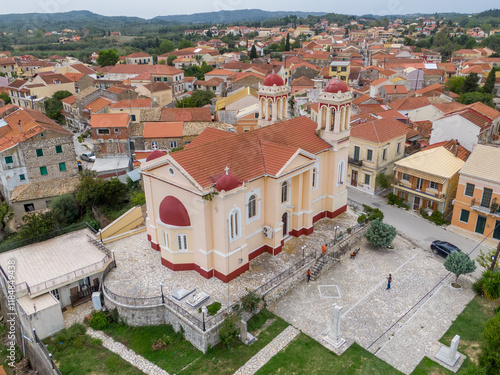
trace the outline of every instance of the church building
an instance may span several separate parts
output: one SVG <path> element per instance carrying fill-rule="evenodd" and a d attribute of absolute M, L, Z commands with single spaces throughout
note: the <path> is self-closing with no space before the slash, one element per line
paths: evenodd
<path fill-rule="evenodd" d="M 237 135 L 222 130 L 207 128 L 183 150 L 166 155 L 155 150 L 141 167 L 147 206 L 147 236 L 152 248 L 161 252 L 161 263 L 174 271 L 195 270 L 208 279 L 214 276 L 226 283 L 249 269 L 249 262 L 263 252 L 278 255 L 288 237 L 312 234 L 314 222 L 325 217 L 333 218 L 346 210 L 347 204 L 346 177 L 350 132 L 349 121 L 350 107 L 353 97 L 347 85 L 336 78 L 329 82 L 320 97 L 320 115 L 318 124 L 306 117 L 288 119 L 288 89 L 279 76 L 269 75 L 259 90 L 261 109 L 258 129 Z"/>

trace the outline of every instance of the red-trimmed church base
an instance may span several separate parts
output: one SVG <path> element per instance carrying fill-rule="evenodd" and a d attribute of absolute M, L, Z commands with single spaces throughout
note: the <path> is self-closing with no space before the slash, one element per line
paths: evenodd
<path fill-rule="evenodd" d="M 174 271 L 185 271 L 192 270 L 197 272 L 202 276 L 209 279 L 215 276 L 223 282 L 228 282 L 240 275 L 249 270 L 249 262 L 234 271 L 226 275 L 214 269 L 207 271 L 203 269 L 198 265 L 193 263 L 175 264 L 161 257 L 161 264 Z M 282 240 L 279 246 L 274 249 L 268 245 L 265 245 L 255 250 L 249 254 L 249 261 L 254 259 L 258 256 L 265 252 L 267 252 L 273 255 L 278 255 L 282 251 L 284 244 L 284 240 Z M 333 212 L 323 211 L 325 212 L 320 213 L 313 217 L 313 223 L 325 217 L 333 218 L 346 211 L 347 205 Z M 298 230 L 292 230 L 289 234 L 296 237 L 303 235 L 309 235 L 313 233 L 313 227 L 308 228 L 302 228 Z M 157 251 L 160 251 L 160 245 L 151 241 L 151 237 L 148 233 L 147 238 L 151 245 L 151 248 Z"/>

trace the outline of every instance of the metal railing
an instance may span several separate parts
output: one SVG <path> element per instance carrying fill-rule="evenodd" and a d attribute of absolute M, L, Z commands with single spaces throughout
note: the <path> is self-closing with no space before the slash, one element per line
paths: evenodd
<path fill-rule="evenodd" d="M 0 253 L 15 249 L 21 247 L 40 242 L 65 234 L 75 231 L 83 229 L 88 228 L 87 223 L 80 223 L 74 225 L 63 228 L 49 232 L 45 233 L 41 235 L 23 239 L 18 241 L 3 243 L 5 244 L 0 245 Z"/>

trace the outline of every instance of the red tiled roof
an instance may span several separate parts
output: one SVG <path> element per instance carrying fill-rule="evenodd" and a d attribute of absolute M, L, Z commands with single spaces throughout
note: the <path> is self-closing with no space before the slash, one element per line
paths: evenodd
<path fill-rule="evenodd" d="M 195 85 L 204 86 L 209 86 L 207 87 L 213 86 L 217 86 L 224 82 L 224 80 L 218 77 L 214 77 L 206 81 L 201 80 L 197 80 L 195 81 Z"/>
<path fill-rule="evenodd" d="M 455 155 L 459 158 L 464 161 L 467 161 L 468 157 L 470 156 L 471 152 L 466 149 L 462 146 L 461 146 L 459 142 L 455 140 L 448 140 L 450 141 L 445 141 L 429 145 L 422 150 L 427 150 L 439 147 L 443 147 L 454 155 Z M 458 154 L 457 151 L 457 145 L 458 147 Z"/>
<path fill-rule="evenodd" d="M 126 56 L 128 58 L 137 58 L 146 57 L 150 57 L 152 56 L 148 54 L 143 52 L 136 52 L 138 53 L 133 53 Z"/>
<path fill-rule="evenodd" d="M 171 90 L 171 87 L 165 83 L 163 82 L 153 82 L 155 83 L 147 84 L 143 85 L 144 89 L 145 88 L 151 92 L 156 92 L 168 90 Z"/>
<path fill-rule="evenodd" d="M 68 97 L 61 100 L 61 102 L 66 103 L 71 105 L 71 104 L 75 103 L 76 99 L 75 99 L 74 95 L 72 95 Z"/>
<path fill-rule="evenodd" d="M 84 74 L 95 74 L 96 72 L 92 69 L 83 64 L 74 64 L 70 67 Z"/>
<path fill-rule="evenodd" d="M 202 108 L 161 108 L 161 114 L 160 121 L 171 122 L 178 122 L 182 121 L 191 122 L 211 122 L 212 120 L 209 108 L 204 107 Z"/>
<path fill-rule="evenodd" d="M 110 104 L 109 107 L 113 109 L 118 108 L 152 108 L 151 99 L 147 98 L 149 99 L 126 99 Z"/>
<path fill-rule="evenodd" d="M 267 174 L 275 173 L 284 166 L 278 166 L 274 160 L 282 161 L 291 154 L 292 149 L 296 152 L 300 149 L 313 154 L 317 154 L 333 147 L 316 135 L 317 123 L 305 117 L 299 117 L 261 128 L 245 133 L 220 139 L 213 142 L 204 144 L 171 154 L 172 158 L 203 187 L 211 187 L 224 172 L 225 167 L 229 166 L 229 172 L 242 182 Z M 270 162 L 271 166 L 267 166 L 266 161 Z M 198 137 L 202 137 L 207 129 Z"/>
<path fill-rule="evenodd" d="M 77 82 L 85 75 L 81 73 L 67 73 L 63 75 L 71 81 L 73 82 Z"/>
<path fill-rule="evenodd" d="M 130 115 L 126 113 L 117 113 L 113 114 L 92 114 L 90 123 L 92 128 L 101 128 L 122 127 L 128 127 L 131 119 Z"/>
<path fill-rule="evenodd" d="M 71 135 L 72 133 L 57 124 L 42 113 L 36 110 L 12 106 L 8 106 L 1 108 L 7 110 L 17 108 L 11 113 L 3 117 L 3 120 L 8 124 L 0 128 L 0 152 L 14 146 L 19 143 L 28 139 L 35 135 L 47 130 L 53 131 L 65 135 Z M 22 132 L 19 131 L 19 121 L 21 125 Z"/>
<path fill-rule="evenodd" d="M 457 115 L 459 115 L 464 118 L 478 126 L 481 130 L 482 131 L 490 127 L 492 123 L 491 120 L 484 116 L 477 113 L 469 108 L 467 108 L 467 109 L 449 114 L 445 116 L 447 117 Z"/>
<path fill-rule="evenodd" d="M 223 139 L 234 136 L 234 133 L 219 129 L 207 127 L 203 132 L 187 145 L 186 144 L 185 149 L 191 148 L 210 143 L 218 140 Z"/>
<path fill-rule="evenodd" d="M 169 75 L 173 75 L 183 73 L 183 71 L 179 69 L 166 65 L 151 65 L 145 64 L 141 65 L 135 64 L 119 64 L 112 67 L 109 71 L 109 73 L 120 74 L 136 74 L 138 75 L 144 73 L 162 74 Z"/>
<path fill-rule="evenodd" d="M 47 84 L 53 84 L 57 81 L 59 81 L 61 84 L 66 83 L 71 83 L 72 81 L 63 75 L 62 74 L 54 73 L 52 74 L 42 75 L 38 76 Z"/>
<path fill-rule="evenodd" d="M 451 102 L 447 103 L 437 103 L 432 105 L 439 110 L 444 114 L 446 114 L 460 110 L 464 109 L 466 107 L 465 105 L 458 102 Z"/>
<path fill-rule="evenodd" d="M 396 100 L 389 103 L 388 104 L 392 109 L 401 110 L 411 110 L 423 107 L 431 104 L 427 97 L 412 97 L 410 98 L 405 98 Z"/>
<path fill-rule="evenodd" d="M 415 91 L 416 94 L 423 95 L 429 93 L 433 91 L 438 91 L 441 93 L 445 92 L 444 91 L 444 85 L 442 84 L 437 83 L 431 85 Z"/>
<path fill-rule="evenodd" d="M 230 76 L 234 74 L 234 72 L 229 70 L 223 69 L 215 69 L 205 74 L 205 76 L 218 76 L 216 75 Z"/>
<path fill-rule="evenodd" d="M 292 86 L 298 86 L 313 87 L 314 85 L 314 81 L 304 76 L 301 77 L 294 80 L 289 84 Z"/>
<path fill-rule="evenodd" d="M 384 143 L 392 139 L 406 135 L 408 131 L 408 126 L 401 123 L 400 121 L 391 119 L 378 119 L 380 120 L 371 121 L 364 123 L 356 124 L 351 127 L 351 138 L 356 138 L 375 143 Z"/>
<path fill-rule="evenodd" d="M 404 85 L 384 85 L 383 88 L 386 92 L 388 94 L 407 94 L 408 92 L 408 91 Z"/>
<path fill-rule="evenodd" d="M 143 138 L 166 138 L 183 137 L 183 122 L 144 122 Z"/>
<path fill-rule="evenodd" d="M 97 112 L 108 106 L 112 103 L 112 101 L 103 97 L 100 97 L 95 100 L 84 107 L 86 109 L 90 111 L 91 112 Z"/>
<path fill-rule="evenodd" d="M 414 126 L 415 127 L 419 134 L 426 138 L 429 138 L 431 134 L 432 130 L 432 122 L 428 120 L 423 120 L 425 121 L 415 121 L 413 122 Z"/>
<path fill-rule="evenodd" d="M 500 116 L 500 112 L 493 108 L 492 108 L 485 104 L 481 102 L 477 102 L 467 106 L 467 108 L 469 108 L 482 115 L 485 116 L 491 120 L 494 120 Z"/>

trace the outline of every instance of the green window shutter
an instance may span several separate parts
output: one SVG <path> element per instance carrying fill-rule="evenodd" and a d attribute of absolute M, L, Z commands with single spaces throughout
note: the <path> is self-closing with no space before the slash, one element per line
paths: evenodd
<path fill-rule="evenodd" d="M 41 168 L 40 166 L 40 172 L 42 176 L 45 175 L 47 175 L 48 174 L 47 169 L 47 167 L 46 166 L 42 166 Z"/>
<path fill-rule="evenodd" d="M 42 157 L 43 155 L 43 149 L 36 149 L 37 158 L 38 157 Z"/>
<path fill-rule="evenodd" d="M 66 166 L 64 162 L 60 163 L 59 164 L 59 170 L 62 172 L 66 171 Z"/>

